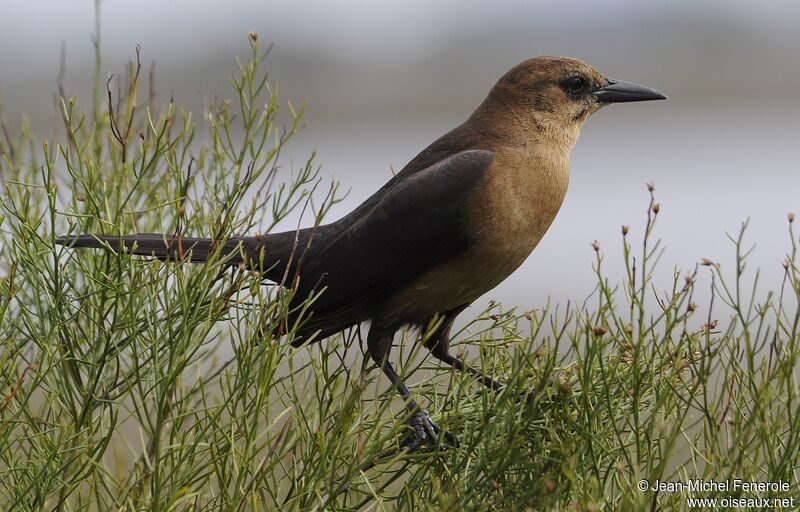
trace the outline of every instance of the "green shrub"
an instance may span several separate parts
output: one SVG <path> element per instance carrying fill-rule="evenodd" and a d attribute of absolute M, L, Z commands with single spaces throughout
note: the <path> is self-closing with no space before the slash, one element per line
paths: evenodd
<path fill-rule="evenodd" d="M 291 291 L 263 284 L 256 273 L 226 266 L 222 253 L 203 264 L 161 263 L 110 251 L 73 251 L 54 244 L 56 234 L 162 232 L 222 238 L 241 233 L 268 232 L 291 212 L 304 211 L 307 222 L 318 222 L 338 199 L 336 185 L 322 185 L 312 158 L 295 170 L 277 166 L 281 150 L 300 127 L 300 111 L 288 107 L 286 128 L 277 128 L 284 111 L 266 74 L 256 35 L 251 34 L 252 55 L 232 80 L 234 100 L 217 101 L 203 117 L 203 131 L 171 102 L 158 113 L 152 96 L 143 101 L 138 53 L 119 94 L 96 94 L 92 114 L 82 114 L 74 100 L 61 96 L 65 141 L 37 143 L 29 129 L 0 143 L 0 179 L 4 187 L 0 257 L 0 507 L 5 510 L 316 510 L 397 509 L 412 510 L 685 509 L 687 497 L 762 497 L 796 499 L 800 429 L 797 368 L 800 283 L 797 262 L 797 233 L 790 228 L 791 244 L 782 288 L 758 302 L 757 275 L 744 273 L 743 231 L 735 241 L 737 267 L 732 278 L 709 260 L 699 269 L 711 275 L 711 301 L 702 320 L 693 301 L 698 268 L 685 277 L 675 270 L 673 288 L 662 293 L 651 286 L 660 246 L 652 237 L 658 207 L 651 197 L 641 249 L 633 249 L 626 227 L 623 231 L 625 280 L 615 284 L 604 278 L 602 253 L 595 244 L 597 289 L 584 306 L 550 307 L 521 313 L 492 304 L 457 334 L 455 349 L 508 386 L 494 394 L 469 377 L 429 362 L 410 332 L 393 357 L 436 421 L 458 437 L 459 447 L 441 446 L 410 454 L 398 448 L 407 431 L 405 409 L 375 367 L 362 367 L 364 353 L 358 328 L 299 351 L 288 346 L 285 321 Z M 711 479 L 789 482 L 788 492 L 641 492 L 638 481 Z"/>

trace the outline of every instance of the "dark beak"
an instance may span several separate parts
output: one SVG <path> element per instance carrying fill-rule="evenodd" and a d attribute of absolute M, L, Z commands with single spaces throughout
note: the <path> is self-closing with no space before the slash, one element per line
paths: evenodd
<path fill-rule="evenodd" d="M 634 102 L 667 99 L 667 96 L 656 90 L 645 86 L 627 82 L 615 80 L 609 80 L 608 84 L 590 93 L 595 96 L 599 102 L 606 103 Z"/>

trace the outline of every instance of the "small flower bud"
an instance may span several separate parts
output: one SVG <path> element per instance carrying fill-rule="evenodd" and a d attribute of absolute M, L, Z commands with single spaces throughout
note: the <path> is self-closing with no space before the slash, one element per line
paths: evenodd
<path fill-rule="evenodd" d="M 785 259 L 782 264 L 785 270 L 788 270 L 791 265 L 790 266 L 790 261 L 787 259 Z"/>
<path fill-rule="evenodd" d="M 592 242 L 591 246 L 595 252 L 599 252 L 600 248 L 600 243 L 596 240 Z"/>
<path fill-rule="evenodd" d="M 701 261 L 702 265 L 705 266 L 711 266 L 715 264 L 710 260 L 711 259 L 706 258 L 702 258 Z"/>
<path fill-rule="evenodd" d="M 143 131 L 141 130 L 138 131 L 138 135 L 140 139 L 140 140 L 144 141 L 145 139 L 145 135 Z"/>
<path fill-rule="evenodd" d="M 658 214 L 660 210 L 660 203 L 654 203 L 652 207 L 652 210 L 654 214 Z"/>
<path fill-rule="evenodd" d="M 257 42 L 258 38 L 258 34 L 254 31 L 250 31 L 248 35 L 249 39 L 253 42 Z"/>
<path fill-rule="evenodd" d="M 788 222 L 791 224 L 795 219 L 795 214 L 791 212 L 787 215 Z"/>
<path fill-rule="evenodd" d="M 625 237 L 628 233 L 630 228 L 628 225 L 622 225 L 621 229 L 623 237 L 624 235 Z"/>
<path fill-rule="evenodd" d="M 604 325 L 600 326 L 597 326 L 593 328 L 593 332 L 595 336 L 602 336 L 608 332 L 608 327 Z"/>
<path fill-rule="evenodd" d="M 653 192 L 655 188 L 655 186 L 654 182 L 650 181 L 648 182 L 647 183 L 647 188 L 649 192 Z"/>
<path fill-rule="evenodd" d="M 696 310 L 698 306 L 696 303 L 692 302 L 690 302 L 687 307 L 687 311 L 690 312 L 692 312 Z"/>

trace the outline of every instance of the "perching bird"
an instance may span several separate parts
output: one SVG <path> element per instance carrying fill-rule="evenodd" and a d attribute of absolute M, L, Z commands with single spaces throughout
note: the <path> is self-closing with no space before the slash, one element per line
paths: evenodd
<path fill-rule="evenodd" d="M 523 61 L 500 78 L 478 109 L 462 124 L 430 144 L 374 194 L 349 214 L 330 224 L 288 232 L 231 238 L 223 246 L 208 238 L 180 238 L 162 234 L 115 236 L 84 235 L 59 238 L 56 242 L 73 247 L 119 247 L 120 241 L 128 252 L 169 260 L 188 253 L 190 262 L 203 262 L 215 249 L 227 252 L 230 265 L 245 265 L 263 272 L 265 279 L 280 283 L 285 276 L 296 276 L 294 304 L 302 304 L 310 295 L 321 292 L 294 338 L 294 345 L 322 339 L 368 320 L 368 352 L 406 400 L 414 433 L 410 448 L 435 440 L 439 429 L 413 399 L 388 359 L 394 335 L 404 325 L 424 328 L 440 317 L 439 328 L 425 343 L 436 358 L 459 369 L 477 373 L 487 387 L 501 386 L 448 353 L 449 333 L 455 317 L 471 303 L 507 278 L 533 251 L 556 216 L 567 190 L 570 154 L 585 120 L 603 106 L 611 103 L 667 99 L 662 93 L 644 86 L 608 79 L 578 59 L 559 57 L 540 57 Z"/>

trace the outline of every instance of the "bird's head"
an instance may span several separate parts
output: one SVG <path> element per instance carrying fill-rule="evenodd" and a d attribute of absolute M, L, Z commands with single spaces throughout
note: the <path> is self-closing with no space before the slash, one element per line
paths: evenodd
<path fill-rule="evenodd" d="M 507 72 L 497 83 L 487 99 L 497 108 L 512 114 L 514 120 L 544 134 L 570 136 L 574 134 L 575 140 L 581 126 L 592 113 L 611 103 L 643 101 L 666 99 L 665 95 L 649 87 L 607 78 L 590 66 L 577 59 L 565 57 L 538 57 L 524 61 Z"/>

